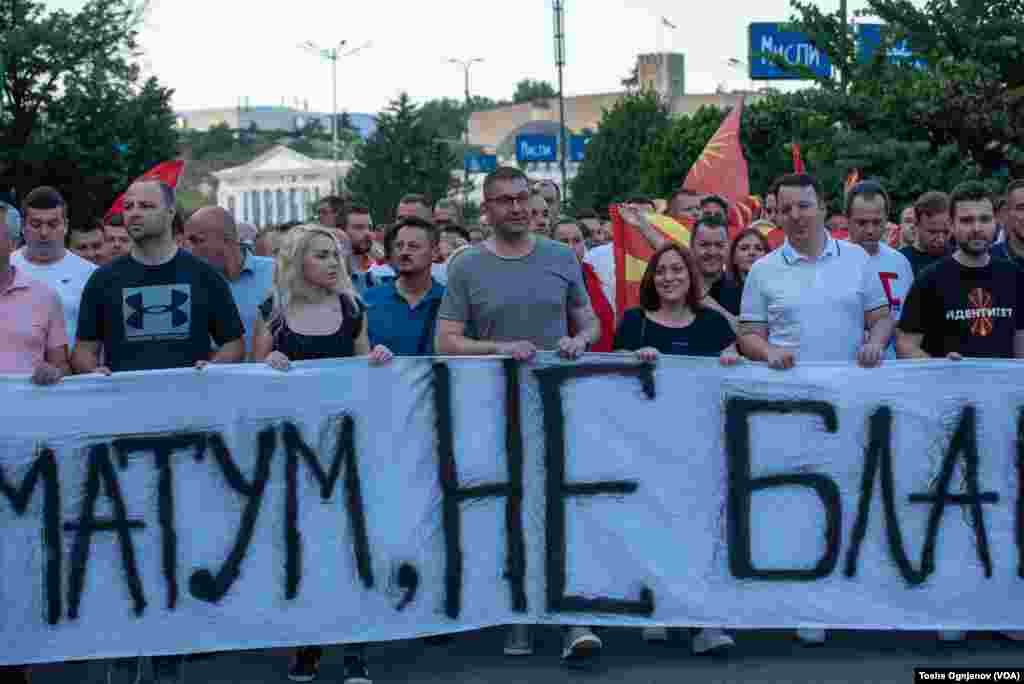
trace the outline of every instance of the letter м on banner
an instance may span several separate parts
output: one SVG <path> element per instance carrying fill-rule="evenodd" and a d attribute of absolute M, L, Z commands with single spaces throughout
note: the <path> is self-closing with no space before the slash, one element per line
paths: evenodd
<path fill-rule="evenodd" d="M 823 78 L 830 78 L 832 74 L 832 65 L 826 54 L 810 42 L 807 36 L 797 31 L 789 30 L 786 24 L 777 22 L 754 22 L 749 25 L 749 54 L 750 80 L 805 80 L 800 75 L 789 73 L 777 66 L 767 56 L 773 54 L 783 57 L 788 64 L 807 67 Z"/>
<path fill-rule="evenodd" d="M 558 140 L 556 135 L 523 134 L 516 136 L 516 159 L 520 162 L 552 162 L 557 161 Z"/>

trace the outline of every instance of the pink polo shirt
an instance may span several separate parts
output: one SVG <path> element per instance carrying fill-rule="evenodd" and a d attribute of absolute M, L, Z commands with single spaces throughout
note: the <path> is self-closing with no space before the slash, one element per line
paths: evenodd
<path fill-rule="evenodd" d="M 44 359 L 46 350 L 68 345 L 62 306 L 56 293 L 46 285 L 27 276 L 20 269 L 16 269 L 13 281 L 8 287 L 0 291 L 0 373 L 31 373 Z"/>

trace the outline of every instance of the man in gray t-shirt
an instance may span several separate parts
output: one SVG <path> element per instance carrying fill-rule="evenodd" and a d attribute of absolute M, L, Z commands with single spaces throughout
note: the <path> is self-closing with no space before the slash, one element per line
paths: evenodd
<path fill-rule="evenodd" d="M 492 238 L 460 254 L 449 264 L 447 289 L 439 313 L 436 349 L 443 354 L 466 355 L 508 355 L 520 360 L 529 360 L 537 350 L 559 351 L 564 358 L 576 358 L 599 337 L 599 327 L 586 291 L 581 268 L 573 252 L 559 243 L 531 234 L 529 230 L 529 186 L 525 175 L 516 168 L 502 167 L 487 177 L 484 187 L 485 209 L 495 230 Z M 466 327 L 475 333 L 473 340 L 465 335 Z M 570 318 L 577 335 L 569 336 Z"/>
<path fill-rule="evenodd" d="M 570 248 L 529 232 L 529 183 L 524 173 L 513 167 L 501 167 L 487 176 L 484 183 L 484 210 L 494 229 L 494 236 L 454 257 L 449 264 L 447 288 L 438 316 L 435 350 L 442 355 L 501 355 L 529 361 L 538 350 L 557 350 L 563 358 L 575 359 L 600 337 L 600 330 L 586 291 L 581 267 Z M 568 631 L 562 657 L 567 661 L 585 661 L 600 652 L 602 641 L 588 628 L 574 625 Z M 508 655 L 526 655 L 534 651 L 528 625 L 512 625 L 507 632 L 504 652 Z M 569 321 L 578 334 L 569 336 Z M 467 329 L 475 332 L 475 339 L 466 336 Z"/>

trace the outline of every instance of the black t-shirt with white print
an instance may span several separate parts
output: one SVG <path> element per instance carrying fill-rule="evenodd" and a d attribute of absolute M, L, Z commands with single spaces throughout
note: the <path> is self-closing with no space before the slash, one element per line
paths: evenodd
<path fill-rule="evenodd" d="M 932 357 L 943 357 L 953 351 L 966 357 L 1013 358 L 1015 332 L 1024 328 L 1024 292 L 1017 269 L 1008 262 L 994 259 L 985 267 L 975 268 L 965 267 L 950 256 L 921 271 L 906 299 L 899 325 L 900 331 L 924 335 L 922 349 Z"/>
<path fill-rule="evenodd" d="M 82 340 L 99 341 L 103 344 L 105 365 L 115 372 L 190 367 L 200 360 L 209 360 L 211 337 L 220 346 L 244 336 L 244 328 L 227 282 L 209 265 L 181 249 L 169 262 L 155 266 L 144 265 L 130 256 L 123 256 L 94 272 L 85 286 L 80 307 L 77 337 Z"/>

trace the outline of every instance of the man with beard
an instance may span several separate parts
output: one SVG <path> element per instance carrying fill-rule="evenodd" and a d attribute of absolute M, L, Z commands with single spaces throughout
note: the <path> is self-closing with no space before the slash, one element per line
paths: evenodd
<path fill-rule="evenodd" d="M 385 242 L 392 266 L 398 273 L 397 279 L 370 289 L 363 294 L 367 308 L 368 331 L 371 347 L 381 344 L 387 347 L 396 355 L 433 355 L 437 315 L 445 290 L 431 275 L 431 266 L 440 241 L 439 230 L 432 224 L 417 217 L 406 217 L 401 219 L 387 231 Z"/>
<path fill-rule="evenodd" d="M 372 255 L 373 243 L 373 225 L 369 210 L 366 206 L 354 204 L 349 206 L 339 226 L 344 232 L 348 239 L 351 246 L 351 253 L 348 263 L 348 268 L 358 293 L 362 294 L 367 290 L 381 283 L 381 274 L 379 270 L 371 271 L 376 264 Z"/>
<path fill-rule="evenodd" d="M 897 331 L 897 353 L 901 359 L 944 357 L 955 361 L 965 357 L 1002 358 L 1024 358 L 1024 296 L 1017 268 L 1006 260 L 992 258 L 990 251 L 996 231 L 994 204 L 983 183 L 971 182 L 957 187 L 950 196 L 950 211 L 957 248 L 951 257 L 944 259 L 922 273 L 910 290 Z"/>
<path fill-rule="evenodd" d="M 508 355 L 521 362 L 531 361 L 538 350 L 557 350 L 563 358 L 576 359 L 601 337 L 599 325 L 588 298 L 581 269 L 574 252 L 564 245 L 538 236 L 530 231 L 529 210 L 531 195 L 527 176 L 515 167 L 501 167 L 487 176 L 483 184 L 484 208 L 494 227 L 493 237 L 460 253 L 450 264 L 447 287 L 437 323 L 436 348 L 439 353 L 453 355 Z M 600 652 L 601 640 L 590 630 L 580 626 L 569 629 L 562 658 L 569 662 L 584 661 Z M 504 650 L 507 655 L 527 655 L 534 651 L 528 625 L 514 625 L 508 631 Z M 468 328 L 473 330 L 475 339 L 466 336 Z M 569 336 L 570 322 L 577 334 Z"/>
<path fill-rule="evenodd" d="M 915 214 L 914 243 L 900 250 L 910 263 L 916 279 L 926 267 L 947 257 L 949 253 L 950 223 L 949 196 L 942 192 L 932 191 L 921 195 L 915 203 L 914 208 Z"/>
<path fill-rule="evenodd" d="M 1003 210 L 1003 217 L 1005 233 L 1005 240 L 993 246 L 991 252 L 994 257 L 1007 260 L 1020 270 L 1024 271 L 1024 179 L 1013 181 L 1008 185 Z"/>
<path fill-rule="evenodd" d="M 23 236 L 26 244 L 11 256 L 10 263 L 19 271 L 31 278 L 44 283 L 56 292 L 62 303 L 69 340 L 73 340 L 77 329 L 80 301 L 86 284 L 97 266 L 65 248 L 68 221 L 67 207 L 63 196 L 54 188 L 43 186 L 32 190 L 26 197 L 23 204 Z"/>
<path fill-rule="evenodd" d="M 726 275 L 725 264 L 729 248 L 727 229 L 722 219 L 716 215 L 701 218 L 694 227 L 691 239 L 691 249 L 702 275 L 705 289 L 702 303 L 724 315 L 735 331 L 740 311 L 742 289 Z"/>

